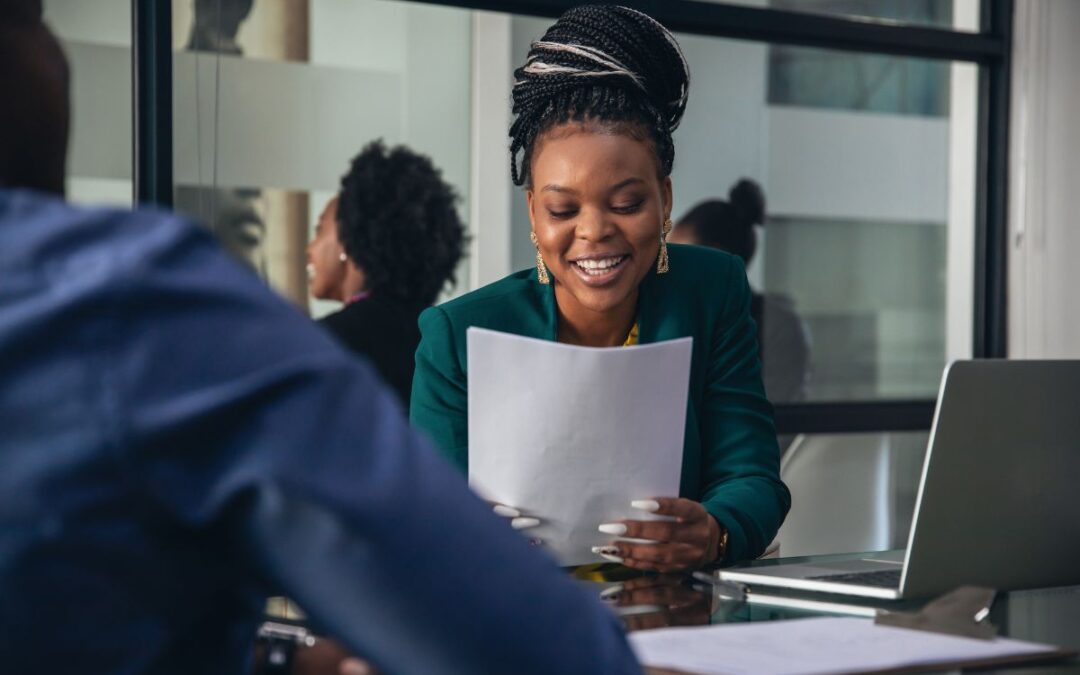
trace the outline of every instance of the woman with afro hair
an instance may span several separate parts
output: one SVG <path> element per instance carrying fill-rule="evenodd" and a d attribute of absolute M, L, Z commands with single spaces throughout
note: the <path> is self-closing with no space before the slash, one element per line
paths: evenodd
<path fill-rule="evenodd" d="M 402 146 L 387 149 L 381 141 L 370 143 L 354 158 L 337 194 L 324 208 L 307 251 L 310 289 L 313 297 L 342 302 L 345 308 L 322 319 L 321 323 L 347 347 L 370 360 L 388 384 L 394 388 L 404 404 L 408 404 L 414 368 L 414 353 L 420 338 L 416 320 L 423 309 L 431 305 L 448 282 L 452 283 L 466 235 L 456 209 L 456 194 L 429 159 Z"/>
<path fill-rule="evenodd" d="M 515 73 L 512 95 L 515 120 L 510 129 L 511 177 L 526 193 L 537 265 L 422 313 L 410 416 L 464 472 L 468 462 L 468 386 L 465 331 L 472 326 L 587 347 L 610 347 L 693 337 L 693 346 L 679 495 L 641 495 L 632 507 L 670 518 L 594 523 L 608 543 L 594 549 L 598 557 L 634 568 L 667 572 L 755 558 L 765 551 L 788 511 L 791 496 L 779 478 L 779 454 L 772 409 L 764 393 L 749 288 L 741 259 L 719 250 L 666 244 L 673 202 L 674 133 L 686 109 L 689 87 L 688 67 L 675 37 L 654 19 L 636 10 L 611 4 L 569 9 L 531 48 L 525 62 Z M 543 524 L 544 514 L 530 512 L 528 503 L 496 506 L 519 529 Z M 549 419 L 555 438 L 561 420 Z"/>

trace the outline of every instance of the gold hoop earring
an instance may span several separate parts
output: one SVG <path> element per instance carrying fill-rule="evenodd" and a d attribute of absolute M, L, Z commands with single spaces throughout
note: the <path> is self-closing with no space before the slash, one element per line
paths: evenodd
<path fill-rule="evenodd" d="M 538 282 L 543 285 L 546 285 L 550 284 L 550 278 L 539 249 L 538 240 L 534 232 L 530 232 L 530 239 L 537 250 L 536 256 L 537 278 Z"/>
<path fill-rule="evenodd" d="M 660 240 L 660 247 L 657 268 L 657 274 L 664 274 L 668 273 L 670 268 L 668 251 L 666 241 L 667 236 L 673 228 L 673 223 L 669 217 L 663 224 L 662 228 L 662 232 Z"/>

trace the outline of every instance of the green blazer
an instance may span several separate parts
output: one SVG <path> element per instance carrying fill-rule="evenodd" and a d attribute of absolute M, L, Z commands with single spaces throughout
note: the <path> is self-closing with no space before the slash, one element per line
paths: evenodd
<path fill-rule="evenodd" d="M 692 336 L 693 344 L 680 495 L 700 502 L 729 532 L 727 562 L 757 558 L 775 536 L 789 508 L 791 495 L 779 477 L 779 453 L 771 406 L 764 394 L 755 325 L 750 315 L 750 291 L 741 259 L 711 248 L 669 245 L 670 272 L 662 276 L 652 272 L 641 283 L 638 310 L 639 344 Z M 466 470 L 468 456 L 466 328 L 474 326 L 546 340 L 556 340 L 556 305 L 552 287 L 537 283 L 535 270 L 525 270 L 422 313 L 419 322 L 422 338 L 418 349 L 411 401 L 412 424 L 428 433 L 451 461 Z"/>

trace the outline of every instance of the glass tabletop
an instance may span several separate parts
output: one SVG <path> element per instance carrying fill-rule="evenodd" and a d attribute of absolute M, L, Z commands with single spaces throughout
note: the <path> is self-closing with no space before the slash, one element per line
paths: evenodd
<path fill-rule="evenodd" d="M 654 575 L 607 563 L 573 568 L 567 572 L 612 609 L 629 632 L 660 628 L 795 619 L 822 616 L 875 616 L 878 611 L 918 611 L 929 599 L 892 601 L 865 599 L 779 589 L 750 588 L 716 581 L 715 569 L 680 575 Z M 1048 644 L 1080 651 L 1080 586 L 997 593 L 988 619 L 1003 637 Z M 978 671 L 983 672 L 1006 672 L 1010 675 L 1034 675 L 1042 672 L 1052 675 L 1080 674 L 1080 658 L 1028 667 Z M 285 598 L 275 598 L 268 604 L 267 619 L 301 625 L 306 624 L 303 613 Z M 776 558 L 754 561 L 752 567 L 794 563 L 820 563 L 882 552 L 872 552 Z M 649 669 L 649 675 L 667 675 L 667 671 Z"/>
<path fill-rule="evenodd" d="M 819 616 L 873 616 L 879 611 L 918 611 L 926 601 L 884 601 L 773 589 L 747 589 L 724 583 L 709 583 L 706 579 L 715 578 L 712 572 L 700 572 L 695 575 L 648 575 L 615 565 L 599 565 L 573 569 L 570 573 L 591 590 L 618 615 L 628 631 L 646 630 L 665 627 L 792 619 Z M 988 619 L 1002 636 L 1080 650 L 1080 586 L 997 593 Z M 1080 659 L 1006 671 L 1011 674 L 1054 673 L 1080 673 Z M 755 567 L 794 562 L 817 563 L 849 557 L 853 554 L 794 557 L 756 561 Z"/>

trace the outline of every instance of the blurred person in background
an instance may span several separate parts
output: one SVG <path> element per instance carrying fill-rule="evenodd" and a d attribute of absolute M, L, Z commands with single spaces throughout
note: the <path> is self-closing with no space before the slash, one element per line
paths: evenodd
<path fill-rule="evenodd" d="M 414 355 L 421 336 L 416 322 L 421 311 L 431 305 L 443 288 L 453 281 L 465 241 L 465 229 L 456 210 L 456 195 L 429 158 L 400 145 L 389 150 L 380 142 L 373 142 L 354 158 L 348 171 L 342 179 L 340 192 L 325 206 L 307 253 L 311 295 L 317 298 L 345 303 L 344 308 L 320 320 L 323 325 L 351 350 L 369 359 L 407 407 L 409 401 L 414 369 Z"/>
<path fill-rule="evenodd" d="M 808 327 L 795 310 L 794 300 L 784 295 L 752 290 L 750 313 L 757 325 L 760 357 L 763 363 L 763 378 L 767 397 L 774 403 L 797 402 L 805 399 L 810 375 L 811 342 Z M 688 211 L 677 224 L 669 237 L 670 242 L 712 247 L 739 256 L 748 268 L 757 250 L 758 238 L 755 226 L 764 226 L 766 215 L 766 199 L 760 187 L 755 181 L 741 179 L 730 189 L 728 201 L 716 199 L 700 202 Z"/>

